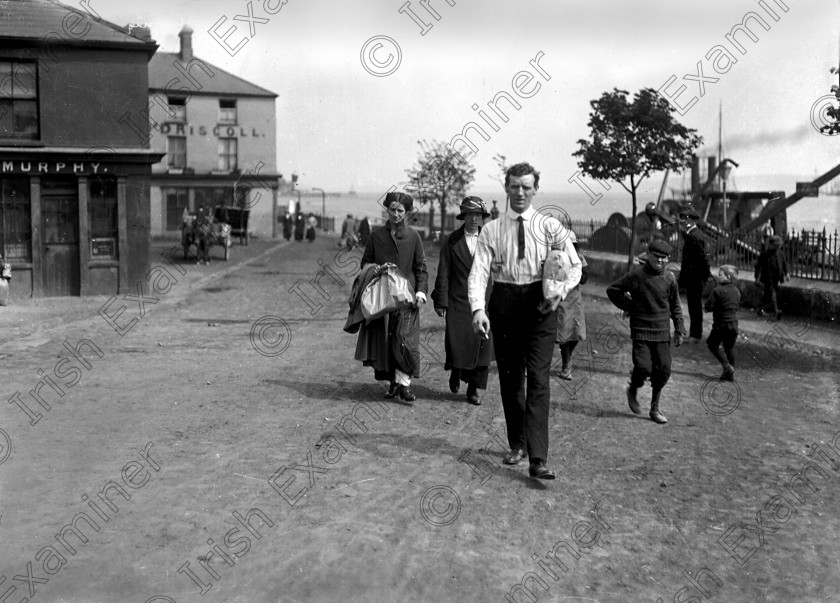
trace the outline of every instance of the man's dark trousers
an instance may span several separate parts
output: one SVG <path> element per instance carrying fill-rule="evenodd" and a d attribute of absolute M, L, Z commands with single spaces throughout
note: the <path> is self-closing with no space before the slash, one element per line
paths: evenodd
<path fill-rule="evenodd" d="M 510 448 L 525 449 L 531 462 L 538 460 L 546 461 L 548 453 L 548 419 L 550 400 L 550 379 L 549 372 L 552 360 L 556 325 L 556 312 L 541 314 L 537 308 L 543 300 L 542 284 L 538 282 L 527 285 L 515 285 L 500 283 L 494 285 L 488 307 L 488 314 L 494 339 L 494 347 Z"/>
<path fill-rule="evenodd" d="M 695 338 L 702 339 L 703 316 L 702 299 L 705 282 L 695 282 L 698 280 L 694 278 L 692 283 L 686 285 L 686 294 L 690 323 L 689 336 Z"/>

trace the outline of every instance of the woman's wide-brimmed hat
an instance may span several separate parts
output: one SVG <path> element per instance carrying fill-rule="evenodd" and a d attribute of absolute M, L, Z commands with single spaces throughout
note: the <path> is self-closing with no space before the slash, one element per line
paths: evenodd
<path fill-rule="evenodd" d="M 485 218 L 489 217 L 491 214 L 487 211 L 485 202 L 480 198 L 476 196 L 469 196 L 464 198 L 459 208 L 460 212 L 456 217 L 456 219 L 463 220 L 466 213 L 480 213 Z"/>

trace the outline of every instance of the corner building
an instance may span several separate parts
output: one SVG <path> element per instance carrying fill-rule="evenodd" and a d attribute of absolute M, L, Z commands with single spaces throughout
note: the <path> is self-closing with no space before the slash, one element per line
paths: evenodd
<path fill-rule="evenodd" d="M 149 260 L 149 200 L 151 165 L 161 158 L 149 149 L 148 140 L 124 124 L 125 113 L 145 111 L 148 100 L 148 63 L 158 47 L 147 35 L 133 35 L 126 29 L 106 21 L 86 2 L 71 7 L 52 0 L 12 0 L 0 6 L 0 252 L 13 268 L 12 297 L 111 295 L 127 291 L 145 277 Z"/>
<path fill-rule="evenodd" d="M 179 34 L 180 50 L 176 53 L 158 52 L 149 63 L 148 115 L 151 128 L 151 149 L 165 155 L 164 160 L 153 166 L 151 197 L 151 235 L 179 237 L 184 209 L 194 214 L 198 207 L 238 207 L 249 211 L 248 231 L 259 237 L 273 237 L 276 232 L 276 204 L 282 176 L 276 172 L 276 136 L 275 101 L 278 95 L 227 72 L 194 56 L 191 29 L 185 26 Z"/>

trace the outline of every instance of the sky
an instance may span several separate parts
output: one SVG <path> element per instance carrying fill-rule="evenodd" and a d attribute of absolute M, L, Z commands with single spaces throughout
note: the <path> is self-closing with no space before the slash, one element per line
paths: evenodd
<path fill-rule="evenodd" d="M 499 189 L 495 154 L 507 156 L 508 162 L 529 161 L 542 172 L 542 190 L 579 190 L 570 180 L 578 169 L 572 154 L 588 133 L 589 102 L 616 87 L 634 93 L 644 87 L 661 88 L 673 75 L 674 83 L 665 89 L 684 110 L 674 117 L 703 136 L 709 152 L 716 154 L 721 107 L 724 154 L 740 164 L 731 177 L 733 188 L 791 188 L 796 178 L 811 177 L 840 163 L 840 138 L 821 135 L 811 123 L 824 119 L 825 98 L 839 78 L 829 70 L 840 62 L 840 0 L 708 0 L 704 2 L 663 0 L 530 0 L 517 5 L 503 0 L 431 0 L 423 6 L 416 0 L 139 0 L 132 3 L 90 0 L 102 17 L 117 24 L 148 23 L 161 51 L 177 52 L 181 27 L 191 26 L 195 56 L 277 93 L 277 168 L 286 177 L 297 171 L 301 187 L 320 187 L 329 191 L 380 190 L 406 183 L 405 170 L 415 164 L 421 139 L 449 142 L 471 121 L 481 124 L 491 140 L 470 134 L 477 149 L 471 160 L 476 169 L 475 190 Z M 492 118 L 488 103 L 502 90 L 514 96 L 520 108 L 498 102 L 508 120 L 493 119 L 497 132 L 484 123 L 472 105 Z M 748 23 L 758 40 L 736 34 L 742 53 L 725 37 L 751 10 L 764 19 L 768 31 L 754 20 Z M 649 192 L 659 190 L 661 173 L 641 185 Z M 718 44 L 730 53 L 729 63 L 721 52 L 705 57 Z"/>

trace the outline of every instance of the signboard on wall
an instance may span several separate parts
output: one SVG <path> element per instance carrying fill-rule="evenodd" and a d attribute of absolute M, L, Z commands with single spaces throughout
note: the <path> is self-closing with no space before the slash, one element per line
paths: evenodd
<path fill-rule="evenodd" d="M 115 238 L 112 237 L 108 238 L 91 238 L 91 258 L 112 258 L 116 256 L 116 243 Z"/>

